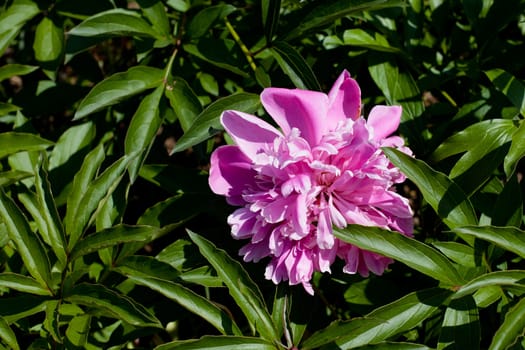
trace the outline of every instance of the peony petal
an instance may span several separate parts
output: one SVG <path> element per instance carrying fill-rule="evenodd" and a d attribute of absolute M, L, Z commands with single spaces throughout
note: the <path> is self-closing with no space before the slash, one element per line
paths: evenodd
<path fill-rule="evenodd" d="M 240 197 L 246 186 L 254 184 L 256 172 L 252 168 L 251 160 L 236 146 L 221 146 L 214 151 L 211 157 L 211 163 L 209 179 L 209 185 L 213 192 L 217 194 L 226 196 L 229 203 L 233 205 L 244 205 L 246 202 Z"/>
<path fill-rule="evenodd" d="M 322 93 L 314 91 L 296 89 L 268 88 L 261 93 L 261 100 L 264 107 L 267 111 L 282 129 L 285 135 L 289 135 L 293 127 L 301 131 L 301 137 L 308 141 L 312 147 L 318 144 L 327 127 L 328 96 Z"/>
<path fill-rule="evenodd" d="M 252 115 L 236 111 L 224 111 L 221 117 L 221 122 L 228 133 L 244 153 L 251 159 L 255 159 L 256 155 L 269 144 L 272 144 L 275 138 L 282 137 L 282 134 L 275 128 L 263 120 Z"/>
<path fill-rule="evenodd" d="M 379 141 L 387 137 L 396 131 L 399 126 L 402 112 L 402 108 L 399 106 L 374 106 L 370 112 L 368 119 L 367 124 L 369 128 L 373 129 L 373 138 L 375 141 Z"/>
<path fill-rule="evenodd" d="M 329 99 L 329 108 L 327 121 L 329 124 L 329 130 L 333 130 L 339 121 L 343 121 L 346 119 L 356 120 L 360 116 L 361 108 L 361 92 L 359 86 L 355 80 L 351 78 L 348 71 L 344 70 L 334 84 L 328 95 Z"/>

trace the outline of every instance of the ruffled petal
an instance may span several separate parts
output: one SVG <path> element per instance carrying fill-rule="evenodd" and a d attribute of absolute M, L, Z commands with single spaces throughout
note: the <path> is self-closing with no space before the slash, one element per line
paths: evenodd
<path fill-rule="evenodd" d="M 399 126 L 401 118 L 402 110 L 401 106 L 374 106 L 370 112 L 367 123 L 369 127 L 373 128 L 373 138 L 375 141 L 379 141 L 387 137 L 397 130 Z"/>
<path fill-rule="evenodd" d="M 301 137 L 308 141 L 311 146 L 317 145 L 325 131 L 327 127 L 328 96 L 324 94 L 314 91 L 296 89 L 268 88 L 261 93 L 261 100 L 265 109 L 282 129 L 285 135 L 289 135 L 293 127 L 301 131 Z"/>
<path fill-rule="evenodd" d="M 329 101 L 329 108 L 327 121 L 329 124 L 329 130 L 333 130 L 339 121 L 343 121 L 346 119 L 356 120 L 360 116 L 361 108 L 361 92 L 359 86 L 355 80 L 351 78 L 348 71 L 344 70 L 334 84 L 328 95 Z"/>
<path fill-rule="evenodd" d="M 278 137 L 282 137 L 282 134 L 275 128 L 261 119 L 246 113 L 235 111 L 224 111 L 221 117 L 221 122 L 225 129 L 242 151 L 251 159 L 255 159 L 256 155 L 268 145 L 273 143 L 274 139 Z"/>
<path fill-rule="evenodd" d="M 210 173 L 208 181 L 210 187 L 214 193 L 226 196 L 229 203 L 233 205 L 242 205 L 246 204 L 241 195 L 246 186 L 254 184 L 256 172 L 252 168 L 252 164 L 249 158 L 235 146 L 221 146 L 215 150 L 211 157 L 211 162 Z"/>

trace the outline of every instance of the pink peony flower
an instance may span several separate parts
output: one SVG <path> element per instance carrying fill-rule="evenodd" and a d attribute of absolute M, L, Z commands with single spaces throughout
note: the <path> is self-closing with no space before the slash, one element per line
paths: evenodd
<path fill-rule="evenodd" d="M 288 280 L 290 285 L 302 284 L 308 293 L 314 294 L 310 281 L 315 271 L 330 272 L 330 266 L 338 256 L 345 261 L 344 272 L 351 274 L 358 273 L 366 277 L 369 273 L 382 274 L 392 260 L 341 241 L 333 236 L 332 227 L 344 228 L 348 224 L 358 224 L 396 230 L 412 236 L 412 212 L 407 199 L 396 193 L 392 185 L 405 181 L 404 175 L 391 164 L 379 147 L 386 146 L 395 147 L 411 155 L 400 137 L 390 136 L 399 126 L 401 114 L 401 106 L 375 106 L 366 121 L 361 115 L 360 87 L 345 70 L 337 80 L 328 95 L 320 92 L 296 89 L 268 88 L 262 92 L 261 99 L 263 106 L 281 130 L 254 116 L 236 111 L 225 111 L 221 117 L 222 124 L 236 144 L 218 147 L 212 155 L 209 184 L 214 193 L 226 196 L 228 203 L 239 207 L 227 218 L 234 238 L 250 240 L 240 251 L 246 261 L 258 261 L 266 257 L 271 257 L 264 276 L 276 283 Z"/>

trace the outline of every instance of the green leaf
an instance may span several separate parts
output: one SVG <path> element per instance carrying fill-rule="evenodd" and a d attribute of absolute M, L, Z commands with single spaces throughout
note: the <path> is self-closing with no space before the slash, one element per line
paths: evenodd
<path fill-rule="evenodd" d="M 26 217 L 9 196 L 0 188 L 0 215 L 7 228 L 8 234 L 11 240 L 15 243 L 17 250 L 21 257 L 25 267 L 28 271 L 43 287 L 48 288 L 51 286 L 51 271 L 49 259 L 42 244 L 36 235 L 32 232 Z"/>
<path fill-rule="evenodd" d="M 86 147 L 88 147 L 95 138 L 96 134 L 96 129 L 94 123 L 90 121 L 74 126 L 70 127 L 61 134 L 50 154 L 49 159 L 49 169 L 53 169 L 65 164 L 79 152 Z"/>
<path fill-rule="evenodd" d="M 34 170 L 35 174 L 35 186 L 37 197 L 39 212 L 45 224 L 45 236 L 47 236 L 49 240 L 48 244 L 50 244 L 53 251 L 60 262 L 62 267 L 65 267 L 67 262 L 66 249 L 66 241 L 64 228 L 58 213 L 57 207 L 53 197 L 47 171 L 48 165 L 47 155 L 41 152 L 41 157 L 42 161 L 40 166 L 37 165 Z"/>
<path fill-rule="evenodd" d="M 406 4 L 402 1 L 398 0 L 377 0 L 373 1 L 367 0 L 333 0 L 331 1 L 324 1 L 320 3 L 315 2 L 310 6 L 305 7 L 304 11 L 297 11 L 296 22 L 292 23 L 290 30 L 285 32 L 284 36 L 284 40 L 288 41 L 302 36 L 308 32 L 334 23 L 338 19 L 350 15 L 358 14 L 364 11 L 371 11 L 384 8 L 400 6 Z"/>
<path fill-rule="evenodd" d="M 476 252 L 474 248 L 465 244 L 460 243 L 451 241 L 443 242 L 437 241 L 432 243 L 433 247 L 434 246 L 450 259 L 456 263 L 465 266 L 469 267 L 473 267 L 480 266 L 481 262 L 482 256 L 480 252 Z"/>
<path fill-rule="evenodd" d="M 200 102 L 196 95 L 188 84 L 183 78 L 175 77 L 172 83 L 167 86 L 165 90 L 165 95 L 169 100 L 170 104 L 173 109 L 183 131 L 187 132 L 197 117 L 202 111 L 202 107 Z"/>
<path fill-rule="evenodd" d="M 515 227 L 478 226 L 465 226 L 463 227 L 457 227 L 453 228 L 454 232 L 460 235 L 465 235 L 481 239 L 487 241 L 516 254 L 525 259 L 525 232 Z"/>
<path fill-rule="evenodd" d="M 456 286 L 462 284 L 463 280 L 452 263 L 438 251 L 423 243 L 399 233 L 375 227 L 371 227 L 356 225 L 349 225 L 344 229 L 333 228 L 333 232 L 336 237 L 343 241 L 359 247 L 365 250 L 374 252 L 402 262 L 408 266 L 426 275 L 450 285 Z"/>
<path fill-rule="evenodd" d="M 480 342 L 481 334 L 478 310 L 475 302 L 472 296 L 466 296 L 459 299 L 452 300 L 446 310 L 442 325 L 437 350 L 452 349 L 470 349 L 474 350 L 480 348 Z"/>
<path fill-rule="evenodd" d="M 0 316 L 0 339 L 2 339 L 11 349 L 15 350 L 19 350 L 20 348 L 18 344 L 17 339 L 15 334 L 7 322 L 4 318 Z"/>
<path fill-rule="evenodd" d="M 10 324 L 26 317 L 45 311 L 47 302 L 50 298 L 46 296 L 37 296 L 26 294 L 14 297 L 4 297 L 0 298 L 0 309 L 2 313 L 2 317 Z"/>
<path fill-rule="evenodd" d="M 36 27 L 34 43 L 33 44 L 33 48 L 36 60 L 43 64 L 43 68 L 47 69 L 56 70 L 64 53 L 65 41 L 64 31 L 62 27 L 58 27 L 49 17 L 44 17 Z"/>
<path fill-rule="evenodd" d="M 12 154 L 20 152 L 27 151 L 44 150 L 53 145 L 53 142 L 49 141 L 38 136 L 33 134 L 28 133 L 12 132 L 4 132 L 0 134 L 0 159 Z"/>
<path fill-rule="evenodd" d="M 69 35 L 83 36 L 87 37 L 100 36 L 129 36 L 150 37 L 155 38 L 161 36 L 154 28 L 137 13 L 129 10 L 117 8 L 98 13 L 86 19 L 69 31 Z"/>
<path fill-rule="evenodd" d="M 474 293 L 483 288 L 491 286 L 507 286 L 512 287 L 525 288 L 525 271 L 519 270 L 509 270 L 505 271 L 498 271 L 485 274 L 470 281 L 464 285 L 453 295 L 452 299 L 457 299 Z"/>
<path fill-rule="evenodd" d="M 160 321 L 146 309 L 143 305 L 139 304 L 129 297 L 122 295 L 99 284 L 95 284 L 81 283 L 72 288 L 65 296 L 65 300 L 69 302 L 97 309 L 109 316 L 118 319 L 135 326 L 142 327 L 149 327 L 162 328 Z"/>
<path fill-rule="evenodd" d="M 117 73 L 102 81 L 97 84 L 93 88 L 81 102 L 75 114 L 73 120 L 78 120 L 90 114 L 101 110 L 109 106 L 113 105 L 149 89 L 161 85 L 164 73 L 161 69 L 145 66 L 135 66 L 125 72 Z"/>
<path fill-rule="evenodd" d="M 69 244 L 71 250 L 92 221 L 94 216 L 96 216 L 97 208 L 102 208 L 105 202 L 118 186 L 125 172 L 130 161 L 134 159 L 136 155 L 124 156 L 110 166 L 99 176 L 86 187 L 81 186 L 86 179 L 79 178 L 76 184 L 77 176 L 74 180 L 73 189 L 78 186 L 85 189 L 80 196 L 77 207 L 71 207 L 71 212 L 68 204 L 68 210 L 65 221 L 66 231 L 70 235 Z"/>
<path fill-rule="evenodd" d="M 504 159 L 504 169 L 508 179 L 514 172 L 516 167 L 519 160 L 525 156 L 525 142 L 522 141 L 525 139 L 525 122 L 521 121 L 518 129 L 512 136 L 512 142 L 509 150 L 507 154 Z"/>
<path fill-rule="evenodd" d="M 209 241 L 198 235 L 188 230 L 188 233 L 192 241 L 198 246 L 201 253 L 209 262 L 217 272 L 218 276 L 223 280 L 231 295 L 247 318 L 251 326 L 256 329 L 261 337 L 270 341 L 278 339 L 278 334 L 273 324 L 262 295 L 258 287 L 249 276 L 240 263 L 228 256 L 226 252 L 218 248 Z"/>
<path fill-rule="evenodd" d="M 144 15 L 149 21 L 157 32 L 162 35 L 167 36 L 171 35 L 171 28 L 169 19 L 164 5 L 161 0 L 138 0 L 138 5 L 139 4 Z"/>
<path fill-rule="evenodd" d="M 410 180 L 416 184 L 421 191 L 424 198 L 442 219 L 445 224 L 451 228 L 464 225 L 477 224 L 477 218 L 471 203 L 459 186 L 443 174 L 434 170 L 424 162 L 413 158 L 397 150 L 390 148 L 383 148 L 383 151 L 393 164 L 401 170 Z"/>
<path fill-rule="evenodd" d="M 403 342 L 380 342 L 380 343 L 361 346 L 354 349 L 361 350 L 433 350 L 425 345 Z"/>
<path fill-rule="evenodd" d="M 11 77 L 25 75 L 31 73 L 37 69 L 39 68 L 36 66 L 16 64 L 7 64 L 1 67 L 0 68 L 0 81 L 2 81 Z"/>
<path fill-rule="evenodd" d="M 489 350 L 500 350 L 509 349 L 512 345 L 516 344 L 516 341 L 523 336 L 523 331 L 525 328 L 525 298 L 521 298 L 515 306 L 507 312 L 504 320 L 499 329 L 495 333 L 489 348 Z"/>
<path fill-rule="evenodd" d="M 53 295 L 49 290 L 45 288 L 33 278 L 15 273 L 9 272 L 0 273 L 0 286 L 22 292 L 27 293 L 38 295 Z"/>
<path fill-rule="evenodd" d="M 134 282 L 148 287 L 175 301 L 191 312 L 201 317 L 207 321 L 223 334 L 228 335 L 242 335 L 242 333 L 236 324 L 226 312 L 207 299 L 199 295 L 187 288 L 177 283 L 156 278 L 136 276 L 132 274 L 127 276 Z"/>
<path fill-rule="evenodd" d="M 153 141 L 162 123 L 162 117 L 159 112 L 159 105 L 165 86 L 161 85 L 143 99 L 133 117 L 128 128 L 125 139 L 125 153 L 128 155 L 135 153 L 142 154 L 131 162 L 128 168 L 131 183 L 134 182 L 142 165 L 146 158 Z"/>
<path fill-rule="evenodd" d="M 181 274 L 174 267 L 167 263 L 150 256 L 133 255 L 131 256 L 127 256 L 119 260 L 115 268 L 118 272 L 124 275 L 130 275 L 136 277 L 154 278 L 169 281 L 175 280 Z"/>
<path fill-rule="evenodd" d="M 354 29 L 349 29 L 344 31 L 343 36 L 343 41 L 345 45 L 361 47 L 377 51 L 397 53 L 401 52 L 398 48 L 392 47 L 384 36 L 376 32 L 374 37 L 362 29 L 356 28 Z"/>
<path fill-rule="evenodd" d="M 79 257 L 99 250 L 105 248 L 113 246 L 118 244 L 130 242 L 150 242 L 158 233 L 159 229 L 151 226 L 133 226 L 121 224 L 92 234 L 81 240 L 76 244 L 70 254 L 70 260 L 73 260 Z"/>
<path fill-rule="evenodd" d="M 28 0 L 15 0 L 7 9 L 0 14 L 0 55 L 3 55 L 4 52 L 14 39 L 27 21 L 28 21 L 41 11 L 35 2 Z"/>
<path fill-rule="evenodd" d="M 524 203 L 517 174 L 513 174 L 506 182 L 503 189 L 499 194 L 494 205 L 494 209 L 491 216 L 491 225 L 498 226 L 514 226 L 519 227 L 522 221 L 523 213 L 523 207 Z"/>
<path fill-rule="evenodd" d="M 270 342 L 263 339 L 250 337 L 224 336 L 205 336 L 199 339 L 195 339 L 170 342 L 156 347 L 155 350 L 214 350 L 276 350 L 278 348 Z"/>
<path fill-rule="evenodd" d="M 196 198 L 194 203 L 201 199 L 206 199 L 200 196 L 196 196 L 181 194 L 169 198 L 164 201 L 156 203 L 155 205 L 149 208 L 141 215 L 137 221 L 137 224 L 144 225 L 151 225 L 159 228 L 168 225 L 176 224 L 181 225 L 197 215 L 200 208 L 195 208 L 186 198 Z"/>
<path fill-rule="evenodd" d="M 17 170 L 10 170 L 8 171 L 0 172 L 0 187 L 6 187 L 19 181 L 30 177 L 34 175 L 33 174 L 28 172 Z"/>
<path fill-rule="evenodd" d="M 325 328 L 315 333 L 302 344 L 301 349 L 307 350 L 316 349 L 324 345 L 329 344 L 338 349 L 348 349 L 382 341 L 409 330 L 417 326 L 423 321 L 429 317 L 448 299 L 452 292 L 444 289 L 435 288 L 411 293 L 391 303 L 376 309 L 362 318 L 353 319 L 349 321 L 336 321 Z"/>
<path fill-rule="evenodd" d="M 91 322 L 91 315 L 87 314 L 83 314 L 78 316 L 73 317 L 69 323 L 65 333 L 66 337 L 66 342 L 70 344 L 74 347 L 84 348 L 87 343 Z"/>
<path fill-rule="evenodd" d="M 200 113 L 190 128 L 178 141 L 172 152 L 173 153 L 181 151 L 198 144 L 216 134 L 224 128 L 220 123 L 220 116 L 224 110 L 234 110 L 247 113 L 253 113 L 260 107 L 260 100 L 258 95 L 249 93 L 239 93 L 219 99 L 211 104 Z"/>
<path fill-rule="evenodd" d="M 279 22 L 279 18 L 281 6 L 281 0 L 262 0 L 261 3 L 262 15 L 262 19 L 266 40 L 268 44 L 272 43 L 273 38 L 277 30 Z"/>
<path fill-rule="evenodd" d="M 184 44 L 183 47 L 186 52 L 219 68 L 227 70 L 248 79 L 249 75 L 243 67 L 247 64 L 244 56 L 234 40 L 227 39 L 209 38 L 203 37 L 195 44 Z"/>
<path fill-rule="evenodd" d="M 200 37 L 206 34 L 210 29 L 217 21 L 221 21 L 230 14 L 236 10 L 236 7 L 228 4 L 219 4 L 221 5 L 209 6 L 205 7 L 194 16 L 188 26 L 187 30 L 187 34 L 190 38 L 195 39 Z"/>
<path fill-rule="evenodd" d="M 509 73 L 501 69 L 492 69 L 484 72 L 494 85 L 499 90 L 509 99 L 516 108 L 518 108 L 522 116 L 525 116 L 525 84 L 519 80 Z"/>
<path fill-rule="evenodd" d="M 283 41 L 275 41 L 271 49 L 272 54 L 285 74 L 289 77 L 296 87 L 301 89 L 314 90 L 320 91 L 321 89 L 320 85 L 314 73 L 308 64 L 296 49 L 295 49 L 290 45 Z"/>
<path fill-rule="evenodd" d="M 46 303 L 46 311 L 45 309 L 46 316 L 44 320 L 43 325 L 44 329 L 50 334 L 55 342 L 61 344 L 63 343 L 59 328 L 59 317 L 60 319 L 59 310 L 60 304 L 61 304 L 59 300 L 51 300 Z"/>

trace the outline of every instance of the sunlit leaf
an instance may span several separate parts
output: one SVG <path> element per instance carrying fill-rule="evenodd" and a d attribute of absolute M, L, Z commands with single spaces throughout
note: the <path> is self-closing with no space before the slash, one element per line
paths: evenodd
<path fill-rule="evenodd" d="M 525 122 L 522 121 L 519 126 L 518 130 L 516 130 L 512 137 L 512 142 L 509 150 L 504 160 L 504 167 L 505 173 L 509 178 L 515 170 L 516 166 L 518 162 L 521 158 L 525 157 L 525 142 L 522 141 L 525 140 Z"/>
<path fill-rule="evenodd" d="M 74 346 L 79 347 L 84 347 L 86 344 L 88 339 L 91 321 L 92 316 L 88 314 L 83 314 L 78 316 L 73 317 L 69 323 L 65 333 L 67 341 Z"/>
<path fill-rule="evenodd" d="M 49 259 L 43 246 L 37 236 L 32 231 L 26 217 L 10 197 L 9 198 L 2 188 L 0 191 L 0 217 L 5 224 L 10 238 L 15 244 L 18 252 L 23 260 L 25 267 L 34 278 L 44 287 L 51 287 L 51 271 Z"/>
<path fill-rule="evenodd" d="M 44 17 L 36 27 L 35 38 L 33 45 L 33 48 L 35 53 L 35 57 L 43 66 L 43 68 L 55 70 L 59 64 L 64 51 L 64 47 L 65 37 L 63 28 L 58 26 L 48 17 Z"/>
<path fill-rule="evenodd" d="M 525 258 L 525 232 L 515 227 L 478 226 L 465 226 L 463 227 L 457 227 L 453 228 L 453 231 L 461 235 L 466 235 L 485 240 Z"/>
<path fill-rule="evenodd" d="M 463 280 L 452 263 L 438 251 L 423 243 L 399 233 L 375 227 L 370 227 L 355 225 L 350 225 L 343 229 L 334 228 L 333 232 L 336 237 L 343 241 L 359 247 L 365 250 L 374 252 L 401 262 L 426 275 L 448 284 L 457 286 L 462 284 Z"/>
<path fill-rule="evenodd" d="M 275 41 L 270 50 L 283 71 L 285 72 L 297 88 L 320 91 L 321 89 L 320 85 L 315 75 L 310 67 L 298 51 L 284 41 Z"/>
<path fill-rule="evenodd" d="M 11 42 L 17 35 L 27 21 L 28 21 L 41 11 L 40 10 L 36 2 L 29 0 L 14 0 L 7 9 L 0 14 L 0 55 L 2 55 Z"/>
<path fill-rule="evenodd" d="M 474 293 L 480 289 L 491 286 L 500 286 L 504 287 L 507 286 L 525 288 L 525 271 L 517 270 L 509 270 L 505 271 L 498 271 L 485 274 L 474 279 L 464 285 L 453 295 L 453 299 L 461 298 L 464 296 Z"/>
<path fill-rule="evenodd" d="M 104 35 L 127 36 L 135 36 L 158 37 L 159 35 L 148 22 L 135 12 L 128 10 L 117 8 L 95 14 L 74 27 L 69 32 L 70 35 L 83 36 L 88 36 L 88 37 Z"/>
<path fill-rule="evenodd" d="M 72 288 L 65 297 L 66 301 L 86 306 L 97 309 L 109 316 L 139 327 L 152 327 L 161 328 L 160 321 L 143 306 L 127 296 L 122 295 L 99 284 L 93 284 L 81 283 Z"/>
<path fill-rule="evenodd" d="M 359 28 L 345 30 L 343 34 L 343 44 L 351 46 L 363 47 L 369 49 L 379 51 L 397 53 L 401 51 L 398 48 L 392 47 L 384 36 L 376 32 L 374 37 L 364 30 Z"/>
<path fill-rule="evenodd" d="M 125 72 L 117 73 L 102 81 L 95 86 L 80 103 L 74 116 L 74 120 L 80 119 L 88 115 L 120 102 L 144 91 L 161 85 L 164 73 L 161 69 L 145 66 L 135 66 Z"/>
<path fill-rule="evenodd" d="M 466 296 L 451 301 L 446 310 L 442 325 L 437 350 L 452 349 L 479 349 L 480 345 L 480 327 L 479 316 L 476 304 L 474 300 L 471 296 Z"/>
<path fill-rule="evenodd" d="M 159 0 L 138 0 L 138 2 L 144 15 L 150 22 L 155 30 L 160 34 L 167 36 L 171 34 L 171 28 L 168 16 L 163 2 Z"/>
<path fill-rule="evenodd" d="M 269 341 L 260 338 L 231 336 L 205 336 L 199 339 L 195 339 L 180 341 L 175 341 L 161 345 L 155 348 L 155 350 L 227 350 L 276 350 L 277 348 L 274 344 Z"/>
<path fill-rule="evenodd" d="M 19 76 L 29 74 L 39 68 L 36 66 L 17 64 L 7 64 L 1 67 L 0 68 L 0 81 L 4 80 L 13 76 Z"/>
<path fill-rule="evenodd" d="M 4 318 L 0 316 L 0 339 L 2 339 L 11 349 L 15 350 L 19 350 L 20 348 L 15 334 L 7 322 Z"/>
<path fill-rule="evenodd" d="M 510 346 L 516 344 L 516 341 L 523 336 L 523 330 L 525 327 L 525 298 L 521 298 L 516 305 L 509 310 L 505 316 L 505 318 L 499 329 L 495 333 L 489 348 L 489 350 L 498 350 L 509 349 Z"/>
<path fill-rule="evenodd" d="M 477 218 L 471 203 L 458 185 L 456 184 L 445 175 L 434 170 L 424 162 L 413 158 L 401 152 L 391 148 L 384 148 L 383 150 L 392 163 L 396 166 L 412 181 L 416 184 L 421 191 L 424 198 L 438 214 L 446 225 L 452 228 L 459 226 L 473 224 L 477 224 Z"/>
<path fill-rule="evenodd" d="M 94 139 L 96 135 L 96 129 L 94 123 L 90 121 L 77 125 L 71 126 L 61 134 L 50 154 L 49 159 L 49 169 L 55 168 L 66 163 L 78 152 L 89 145 Z"/>
<path fill-rule="evenodd" d="M 46 303 L 46 308 L 45 313 L 46 315 L 43 324 L 44 329 L 49 333 L 55 342 L 61 344 L 63 343 L 59 328 L 59 308 L 60 304 L 59 300 L 51 300 Z"/>
<path fill-rule="evenodd" d="M 262 338 L 269 340 L 277 339 L 277 332 L 274 327 L 263 297 L 258 287 L 249 276 L 240 263 L 228 256 L 226 252 L 214 246 L 211 242 L 200 236 L 188 230 L 188 233 L 193 242 L 198 246 L 201 253 L 209 262 L 214 268 L 227 287 L 230 293 L 250 323 L 252 327 L 256 329 Z"/>
<path fill-rule="evenodd" d="M 5 187 L 11 184 L 13 184 L 19 181 L 27 178 L 33 176 L 33 174 L 28 172 L 17 170 L 10 170 L 8 171 L 0 172 L 0 187 Z"/>
<path fill-rule="evenodd" d="M 236 324 L 226 312 L 207 299 L 199 295 L 187 288 L 177 283 L 156 278 L 137 276 L 130 274 L 127 276 L 134 282 L 148 287 L 179 303 L 183 307 L 206 320 L 223 334 L 236 335 L 242 335 L 242 333 Z"/>
<path fill-rule="evenodd" d="M 36 135 L 28 133 L 12 132 L 4 132 L 0 134 L 0 158 L 3 158 L 9 155 L 20 152 L 25 151 L 45 150 L 53 144 L 52 142 L 42 138 Z"/>
<path fill-rule="evenodd" d="M 461 243 L 450 241 L 442 242 L 438 241 L 431 244 L 434 246 L 450 259 L 456 263 L 464 266 L 473 267 L 479 266 L 482 258 L 481 253 L 475 251 L 473 247 Z"/>
<path fill-rule="evenodd" d="M 166 87 L 165 94 L 168 98 L 178 120 L 184 132 L 187 132 L 197 117 L 202 111 L 202 107 L 200 102 L 196 95 L 188 84 L 183 78 L 175 77 L 170 85 Z"/>
<path fill-rule="evenodd" d="M 45 288 L 33 278 L 15 273 L 9 272 L 0 273 L 0 286 L 11 289 L 26 293 L 38 295 L 50 295 L 52 294 L 49 290 Z"/>
<path fill-rule="evenodd" d="M 260 104 L 259 95 L 248 93 L 239 93 L 219 99 L 211 104 L 200 113 L 190 128 L 178 141 L 172 152 L 173 153 L 181 151 L 198 144 L 216 134 L 223 129 L 219 119 L 223 111 L 228 110 L 234 110 L 247 113 L 253 113 L 259 108 Z"/>
<path fill-rule="evenodd" d="M 508 97 L 508 98 L 516 108 L 518 108 L 523 117 L 525 114 L 525 84 L 506 71 L 497 68 L 484 72 L 487 76 L 492 82 L 496 87 L 499 90 Z"/>

